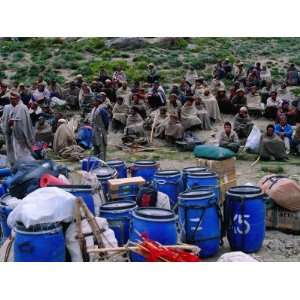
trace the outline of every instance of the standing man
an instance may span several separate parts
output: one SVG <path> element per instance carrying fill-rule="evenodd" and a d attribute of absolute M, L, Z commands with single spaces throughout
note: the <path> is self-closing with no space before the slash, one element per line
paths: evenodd
<path fill-rule="evenodd" d="M 96 97 L 94 104 L 95 108 L 93 109 L 91 118 L 92 120 L 93 134 L 93 138 L 94 154 L 104 161 L 106 160 L 107 137 L 107 135 L 109 124 L 109 114 L 105 106 L 100 104 L 103 104 L 103 98 L 101 97 Z"/>
<path fill-rule="evenodd" d="M 10 91 L 10 104 L 5 105 L 3 113 L 2 124 L 2 129 L 5 136 L 6 145 L 7 151 L 7 158 L 11 167 L 19 160 L 27 161 L 34 160 L 31 154 L 31 148 L 34 142 L 34 134 L 29 112 L 27 107 L 23 103 L 20 98 L 20 94 L 15 91 Z"/>

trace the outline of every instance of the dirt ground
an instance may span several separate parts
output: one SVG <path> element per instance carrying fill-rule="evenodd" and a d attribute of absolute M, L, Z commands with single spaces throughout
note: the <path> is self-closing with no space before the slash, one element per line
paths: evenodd
<path fill-rule="evenodd" d="M 152 152 L 143 152 L 130 154 L 116 149 L 115 145 L 120 143 L 121 134 L 109 133 L 109 144 L 108 159 L 118 158 L 127 161 L 129 164 L 137 159 L 154 159 L 159 160 L 161 169 L 177 169 L 181 170 L 185 167 L 196 166 L 196 161 L 191 152 L 179 152 L 174 148 L 166 147 L 163 142 L 156 140 L 153 145 L 157 149 Z M 267 230 L 265 239 L 261 250 L 252 256 L 261 261 L 300 261 L 300 236 L 292 234 L 288 234 L 273 230 Z M 300 158 L 291 157 L 289 161 L 285 162 L 259 162 L 252 167 L 249 166 L 256 160 L 257 155 L 249 155 L 246 160 L 237 159 L 236 163 L 237 181 L 240 186 L 247 183 L 257 184 L 258 180 L 268 173 L 262 170 L 263 167 L 266 168 L 282 167 L 284 175 L 287 175 L 300 181 Z M 209 143 L 216 143 L 218 134 L 221 130 L 222 124 L 216 124 L 214 130 L 208 131 L 199 131 L 197 134 L 203 138 Z M 226 239 L 224 239 L 224 244 L 217 255 L 208 261 L 216 261 L 224 252 L 230 252 L 230 248 Z M 255 124 L 261 129 L 265 129 L 268 122 L 267 120 L 255 120 Z M 224 120 L 229 120 L 231 117 L 225 117 Z"/>

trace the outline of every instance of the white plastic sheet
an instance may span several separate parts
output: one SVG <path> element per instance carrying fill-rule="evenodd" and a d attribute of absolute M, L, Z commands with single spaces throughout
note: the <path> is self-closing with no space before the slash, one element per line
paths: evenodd
<path fill-rule="evenodd" d="M 13 228 L 17 221 L 22 222 L 26 228 L 34 225 L 46 223 L 63 222 L 72 222 L 75 210 L 75 199 L 77 198 L 70 193 L 56 187 L 47 187 L 38 189 L 26 196 L 18 206 L 9 214 L 7 222 L 10 227 Z"/>
<path fill-rule="evenodd" d="M 262 135 L 260 129 L 256 126 L 254 125 L 250 133 L 250 134 L 247 139 L 245 146 L 246 149 L 249 149 L 257 153 L 258 153 L 260 144 L 261 136 Z"/>
<path fill-rule="evenodd" d="M 1 203 L 3 203 L 7 205 L 10 209 L 13 209 L 19 205 L 22 201 L 22 200 L 15 197 L 13 197 L 10 195 L 6 195 L 6 196 L 1 198 Z"/>

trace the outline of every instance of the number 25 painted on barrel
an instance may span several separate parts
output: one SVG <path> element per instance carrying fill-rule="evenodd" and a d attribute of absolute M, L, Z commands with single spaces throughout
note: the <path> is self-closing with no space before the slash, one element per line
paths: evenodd
<path fill-rule="evenodd" d="M 250 218 L 250 215 L 244 215 L 244 217 L 240 214 L 235 214 L 233 220 L 235 224 L 234 229 L 234 233 L 237 234 L 247 234 L 249 233 L 251 228 L 249 223 L 246 219 Z M 244 230 L 240 228 L 244 225 L 245 226 Z"/>

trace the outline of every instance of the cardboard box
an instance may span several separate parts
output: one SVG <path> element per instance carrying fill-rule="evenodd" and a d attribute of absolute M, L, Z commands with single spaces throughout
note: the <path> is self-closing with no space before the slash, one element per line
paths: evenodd
<path fill-rule="evenodd" d="M 227 192 L 229 188 L 236 186 L 237 184 L 236 174 L 234 173 L 230 173 L 223 176 L 220 176 L 220 183 L 221 199 L 220 199 L 222 204 L 225 200 L 225 198 L 226 192 Z"/>
<path fill-rule="evenodd" d="M 205 167 L 215 172 L 221 177 L 228 174 L 236 174 L 235 161 L 236 161 L 235 158 L 229 158 L 231 159 L 221 160 L 223 161 L 212 160 L 202 159 L 198 159 L 198 166 L 203 167 Z"/>
<path fill-rule="evenodd" d="M 110 197 L 113 200 L 123 198 L 129 195 L 136 195 L 139 186 L 145 184 L 145 180 L 144 178 L 139 176 L 139 177 L 122 178 L 118 179 L 112 179 L 108 180 L 108 184 Z"/>
<path fill-rule="evenodd" d="M 223 203 L 225 199 L 225 195 L 227 190 L 232 187 L 237 185 L 236 173 L 235 162 L 235 158 L 231 158 L 225 160 L 219 161 L 215 160 L 199 159 L 197 160 L 198 164 L 198 166 L 203 167 L 205 167 L 217 173 L 220 179 L 221 203 Z"/>

